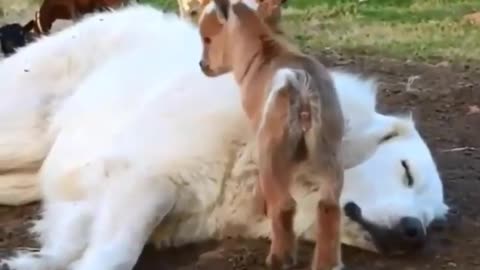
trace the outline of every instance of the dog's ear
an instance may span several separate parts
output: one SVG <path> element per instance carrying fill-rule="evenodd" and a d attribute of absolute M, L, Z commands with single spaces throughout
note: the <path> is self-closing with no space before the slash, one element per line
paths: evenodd
<path fill-rule="evenodd" d="M 216 13 L 219 20 L 223 23 L 227 21 L 228 19 L 230 4 L 229 0 L 213 0 L 216 8 Z"/>

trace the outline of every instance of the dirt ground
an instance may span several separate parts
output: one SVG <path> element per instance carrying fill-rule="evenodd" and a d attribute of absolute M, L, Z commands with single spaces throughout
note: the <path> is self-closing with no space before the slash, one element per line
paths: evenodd
<path fill-rule="evenodd" d="M 345 262 L 350 269 L 367 270 L 393 269 L 404 270 L 429 269 L 435 270 L 446 269 L 471 270 L 480 269 L 480 90 L 480 65 L 467 63 L 459 65 L 431 65 L 390 60 L 364 56 L 351 57 L 325 53 L 321 58 L 330 67 L 340 67 L 370 75 L 378 76 L 381 83 L 381 110 L 387 112 L 397 112 L 411 109 L 421 132 L 431 148 L 444 181 L 448 204 L 453 208 L 452 221 L 446 229 L 431 234 L 429 244 L 423 251 L 413 255 L 387 257 L 345 247 Z M 147 246 L 135 270 L 201 269 L 210 270 L 251 270 L 264 269 L 263 262 L 269 244 L 263 240 L 246 240 L 230 239 L 220 243 L 207 243 L 158 252 Z M 0 257 L 9 254 L 16 246 L 34 245 L 26 232 L 27 222 L 36 215 L 37 205 L 14 208 L 0 207 Z M 312 245 L 302 244 L 300 250 L 301 269 L 308 269 Z"/>

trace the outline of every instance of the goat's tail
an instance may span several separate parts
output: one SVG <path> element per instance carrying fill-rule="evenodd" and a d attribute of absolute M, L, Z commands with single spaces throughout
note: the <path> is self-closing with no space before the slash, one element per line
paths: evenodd
<path fill-rule="evenodd" d="M 277 113 L 280 112 L 279 108 L 284 108 L 281 113 L 284 115 L 284 139 L 285 140 L 284 150 L 288 151 L 291 160 L 298 161 L 303 161 L 307 159 L 315 163 L 319 159 L 328 156 L 335 158 L 339 155 L 344 125 L 342 113 L 333 82 L 326 71 L 325 78 L 316 78 L 312 77 L 312 73 L 301 69 L 279 69 L 275 74 L 272 81 L 271 92 L 267 101 L 266 105 L 270 107 L 274 100 L 277 106 Z"/>
<path fill-rule="evenodd" d="M 292 80 L 292 94 L 291 105 L 289 115 L 291 125 L 294 129 L 297 136 L 301 135 L 300 139 L 300 143 L 304 143 L 305 158 L 312 164 L 314 168 L 322 164 L 334 166 L 336 163 L 341 161 L 341 145 L 345 126 L 342 112 L 334 84 L 327 70 L 307 70 L 295 70 L 296 80 Z"/>

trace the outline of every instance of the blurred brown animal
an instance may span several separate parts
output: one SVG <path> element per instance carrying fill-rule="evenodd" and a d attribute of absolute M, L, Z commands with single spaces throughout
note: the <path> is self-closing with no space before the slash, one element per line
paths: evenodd
<path fill-rule="evenodd" d="M 292 179 L 299 166 L 307 165 L 322 182 L 318 204 L 316 246 L 312 266 L 314 270 L 334 270 L 343 268 L 340 246 L 340 225 L 341 211 L 339 199 L 343 184 L 343 163 L 340 157 L 340 150 L 345 124 L 333 81 L 327 69 L 313 57 L 304 54 L 277 37 L 271 12 L 262 12 L 261 4 L 246 0 L 230 4 L 229 0 L 214 0 L 215 7 L 208 11 L 216 17 L 203 14 L 199 22 L 203 46 L 203 55 L 199 65 L 206 76 L 214 77 L 233 71 L 234 78 L 240 87 L 243 108 L 251 122 L 256 138 L 259 178 L 257 189 L 258 204 L 271 219 L 272 239 L 267 264 L 274 269 L 282 269 L 296 263 L 296 237 L 293 230 L 293 221 L 296 210 L 296 203 L 289 190 Z M 215 17 L 220 24 L 214 25 Z"/>
<path fill-rule="evenodd" d="M 85 14 L 106 9 L 110 10 L 122 6 L 128 2 L 125 0 L 44 0 L 40 7 L 39 11 L 35 13 L 34 24 L 33 31 L 38 34 L 47 34 L 49 33 L 54 22 L 58 19 L 71 20 L 76 21 L 81 18 Z"/>

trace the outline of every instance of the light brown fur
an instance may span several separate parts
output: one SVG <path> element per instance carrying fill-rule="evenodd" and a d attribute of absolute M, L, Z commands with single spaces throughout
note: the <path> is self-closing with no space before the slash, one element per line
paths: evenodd
<path fill-rule="evenodd" d="M 321 183 L 320 197 L 318 204 L 316 245 L 312 268 L 316 270 L 339 269 L 342 265 L 339 234 L 341 211 L 339 205 L 339 199 L 343 184 L 343 166 L 339 156 L 341 141 L 344 131 L 344 120 L 332 79 L 324 66 L 313 58 L 293 49 L 274 35 L 274 31 L 259 7 L 256 12 L 242 2 L 230 5 L 229 0 L 214 0 L 219 23 L 215 24 L 215 19 L 206 17 L 200 21 L 200 31 L 204 45 L 203 57 L 200 65 L 205 75 L 214 77 L 231 71 L 240 87 L 243 108 L 257 134 L 256 141 L 260 176 L 257 186 L 258 207 L 263 208 L 271 219 L 272 241 L 267 263 L 274 269 L 279 269 L 294 263 L 296 239 L 293 230 L 293 220 L 295 213 L 296 203 L 290 193 L 290 185 L 299 165 L 309 165 L 310 169 L 323 178 L 329 180 Z"/>

